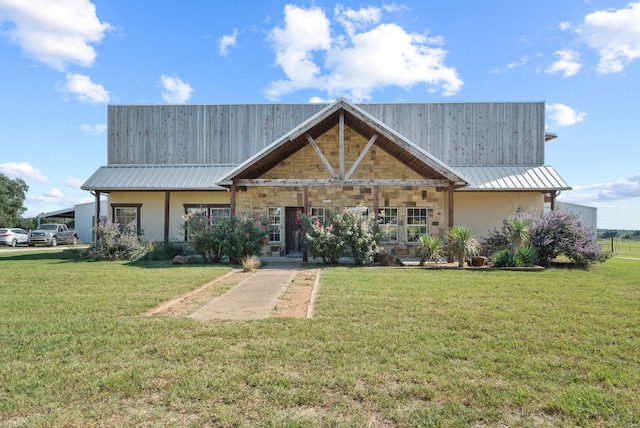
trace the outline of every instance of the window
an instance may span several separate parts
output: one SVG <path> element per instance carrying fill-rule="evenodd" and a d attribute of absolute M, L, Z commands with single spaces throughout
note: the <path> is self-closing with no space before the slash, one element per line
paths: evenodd
<path fill-rule="evenodd" d="M 320 224 L 324 224 L 325 222 L 325 208 L 321 207 L 311 207 L 310 210 L 310 215 L 312 222 L 314 218 L 318 218 L 317 219 Z"/>
<path fill-rule="evenodd" d="M 197 216 L 201 217 L 203 221 L 211 221 L 213 218 L 222 216 L 225 217 L 230 217 L 230 209 L 228 206 L 216 205 L 211 205 L 205 204 L 203 205 L 184 205 L 185 209 L 185 214 L 197 215 Z M 190 240 L 188 230 L 185 230 L 185 240 L 188 241 Z"/>
<path fill-rule="evenodd" d="M 119 205 L 112 205 L 112 214 L 113 222 L 119 224 L 121 228 L 125 226 L 135 221 L 137 233 L 141 234 L 140 213 L 141 204 L 121 204 Z"/>
<path fill-rule="evenodd" d="M 398 208 L 381 208 L 378 215 L 379 231 L 381 235 L 382 242 L 398 242 Z"/>
<path fill-rule="evenodd" d="M 416 242 L 419 236 L 427 234 L 427 222 L 428 208 L 407 208 L 407 242 Z"/>
<path fill-rule="evenodd" d="M 369 209 L 366 207 L 360 206 L 356 206 L 358 207 L 350 207 L 348 208 L 351 212 L 356 213 L 361 213 L 363 217 L 364 216 L 368 216 L 369 213 Z"/>
<path fill-rule="evenodd" d="M 270 225 L 269 228 L 269 242 L 280 242 L 282 234 L 282 211 L 281 207 L 268 207 L 268 216 Z"/>

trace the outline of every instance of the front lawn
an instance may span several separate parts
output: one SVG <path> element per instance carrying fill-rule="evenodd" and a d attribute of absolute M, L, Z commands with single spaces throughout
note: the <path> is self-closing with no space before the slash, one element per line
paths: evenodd
<path fill-rule="evenodd" d="M 225 273 L 227 268 L 198 265 L 177 266 L 156 262 L 78 262 L 61 251 L 0 253 L 4 275 L 0 281 L 0 426 L 261 426 L 270 427 L 363 426 L 621 426 L 640 426 L 640 260 L 613 259 L 590 270 L 551 269 L 541 272 L 333 267 L 323 269 L 315 318 L 306 320 L 274 318 L 255 321 L 226 321 L 202 323 L 188 319 L 139 316 L 143 311 Z"/>

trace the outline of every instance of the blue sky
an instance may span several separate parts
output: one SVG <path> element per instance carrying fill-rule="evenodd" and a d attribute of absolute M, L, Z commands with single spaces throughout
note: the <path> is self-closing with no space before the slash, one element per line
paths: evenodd
<path fill-rule="evenodd" d="M 106 131 L 107 105 L 111 104 L 317 102 L 344 97 L 354 102 L 391 102 L 546 101 L 548 131 L 559 136 L 546 144 L 546 159 L 574 189 L 561 194 L 560 200 L 598 207 L 598 228 L 640 229 L 640 150 L 638 126 L 640 117 L 640 1 L 592 0 L 535 1 L 490 0 L 479 2 L 407 0 L 392 3 L 341 1 L 290 2 L 264 1 L 60 0 L 0 0 L 0 148 L 0 172 L 12 178 L 22 177 L 29 186 L 26 217 L 69 207 L 94 198 L 79 187 L 97 168 L 107 163 Z"/>

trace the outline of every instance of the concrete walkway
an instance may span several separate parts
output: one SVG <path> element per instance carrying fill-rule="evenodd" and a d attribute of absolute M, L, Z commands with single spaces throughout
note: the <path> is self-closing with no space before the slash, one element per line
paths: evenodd
<path fill-rule="evenodd" d="M 301 264 L 301 259 L 271 258 L 261 258 L 262 263 L 266 265 L 259 269 L 252 275 L 232 288 L 224 294 L 216 298 L 190 316 L 190 318 L 203 321 L 214 320 L 248 320 L 265 318 L 275 306 L 279 297 L 293 280 Z"/>

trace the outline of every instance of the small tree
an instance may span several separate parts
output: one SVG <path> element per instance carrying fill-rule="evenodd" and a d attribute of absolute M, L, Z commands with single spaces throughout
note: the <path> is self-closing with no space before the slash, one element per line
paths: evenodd
<path fill-rule="evenodd" d="M 20 178 L 10 179 L 3 174 L 0 174 L 0 227 L 16 227 L 20 220 L 21 215 L 27 210 L 24 206 L 24 202 L 26 198 L 26 194 L 29 188 L 25 181 Z"/>
<path fill-rule="evenodd" d="M 463 226 L 452 226 L 448 232 L 448 237 L 449 241 L 448 246 L 450 250 L 458 259 L 458 267 L 463 267 L 466 259 L 470 255 L 474 256 L 478 254 L 481 249 L 481 245 L 476 238 L 474 233 L 470 228 Z"/>

